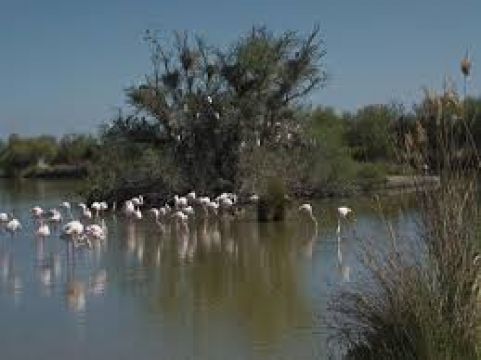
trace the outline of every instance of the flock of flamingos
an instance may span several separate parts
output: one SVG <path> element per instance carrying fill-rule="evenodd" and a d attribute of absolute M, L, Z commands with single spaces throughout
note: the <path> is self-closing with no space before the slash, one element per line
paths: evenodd
<path fill-rule="evenodd" d="M 77 219 L 75 219 L 70 202 L 64 201 L 59 206 L 61 210 L 54 208 L 45 210 L 38 206 L 31 208 L 30 213 L 36 225 L 35 235 L 40 238 L 48 238 L 51 234 L 50 225 L 56 227 L 66 221 L 61 230 L 61 237 L 72 244 L 74 248 L 82 247 L 91 248 L 97 242 L 101 242 L 106 239 L 108 230 L 103 216 L 107 211 L 116 212 L 116 202 L 112 203 L 110 209 L 106 201 L 94 202 L 88 206 L 82 202 L 77 204 Z M 153 219 L 161 232 L 172 231 L 182 234 L 187 234 L 196 218 L 224 221 L 242 214 L 243 210 L 238 201 L 238 196 L 233 193 L 223 193 L 211 200 L 208 196 L 197 197 L 195 192 L 190 192 L 184 196 L 175 195 L 172 199 L 159 208 L 151 208 L 146 211 L 149 217 Z M 124 202 L 121 212 L 129 221 L 138 221 L 143 218 L 144 200 L 143 196 L 139 195 Z M 0 212 L 0 229 L 7 231 L 13 236 L 22 229 L 21 223 L 12 213 Z M 311 223 L 317 232 L 317 221 L 310 203 L 304 203 L 298 207 L 299 215 Z M 338 219 L 337 234 L 340 241 L 341 220 L 346 218 L 353 212 L 349 207 L 343 206 L 337 209 Z M 256 204 L 260 198 L 256 195 L 252 195 L 247 199 L 247 203 Z"/>
<path fill-rule="evenodd" d="M 91 203 L 89 207 L 84 203 L 74 203 L 63 201 L 58 207 L 46 210 L 36 205 L 29 210 L 29 215 L 32 219 L 35 235 L 39 240 L 38 245 L 43 249 L 43 240 L 58 234 L 68 243 L 70 249 L 83 248 L 88 249 L 101 249 L 106 242 L 108 232 L 106 222 L 107 214 L 117 214 L 123 216 L 128 224 L 132 225 L 146 218 L 162 233 L 172 235 L 179 240 L 179 257 L 183 259 L 189 255 L 189 238 L 196 233 L 196 226 L 201 222 L 207 227 L 207 223 L 223 225 L 229 224 L 230 220 L 241 218 L 245 209 L 246 204 L 255 205 L 259 200 L 257 194 L 238 202 L 238 195 L 231 193 L 223 193 L 212 200 L 208 197 L 197 197 L 194 191 L 182 196 L 176 195 L 160 208 L 148 208 L 144 203 L 144 199 L 142 195 L 134 197 L 124 202 L 122 208 L 118 210 L 115 202 L 109 206 L 105 201 Z M 86 288 L 82 282 L 71 280 L 68 284 L 66 293 L 69 307 L 77 311 L 84 309 L 85 305 Z M 22 230 L 22 224 L 14 213 L 0 212 L 0 234 L 5 231 L 15 238 L 17 233 Z M 343 278 L 349 279 L 349 268 L 343 265 L 340 245 L 342 220 L 353 214 L 350 208 L 344 206 L 337 208 L 338 224 L 337 229 L 338 251 L 338 259 L 342 269 Z M 310 203 L 304 203 L 297 208 L 297 213 L 300 218 L 306 221 L 313 239 L 317 236 L 318 224 Z M 101 291 L 105 285 L 106 277 L 106 270 L 101 270 L 94 278 L 93 284 L 94 292 Z M 58 268 L 59 264 L 54 261 L 52 270 L 47 266 L 42 267 L 41 273 L 45 283 L 50 283 L 53 269 Z M 0 258 L 0 263 L 4 269 L 4 277 L 9 266 L 9 262 Z"/>

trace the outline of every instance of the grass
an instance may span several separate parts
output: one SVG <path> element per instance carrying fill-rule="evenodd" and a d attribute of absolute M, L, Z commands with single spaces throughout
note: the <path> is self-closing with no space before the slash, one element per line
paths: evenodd
<path fill-rule="evenodd" d="M 469 142 L 461 144 L 453 135 L 450 123 L 444 118 L 449 116 L 447 109 L 453 102 L 444 94 L 426 104 L 430 118 L 441 124 L 433 137 L 436 141 L 436 149 L 441 156 L 439 163 L 440 186 L 435 189 L 427 189 L 420 186 L 415 195 L 419 210 L 419 218 L 416 235 L 407 242 L 403 241 L 389 225 L 390 243 L 388 249 L 382 249 L 365 239 L 361 239 L 361 258 L 365 271 L 363 278 L 357 285 L 341 291 L 330 303 L 331 325 L 334 332 L 332 343 L 348 359 L 481 359 L 481 299 L 479 291 L 481 261 L 477 257 L 480 238 L 477 178 L 477 156 L 461 163 L 453 154 L 458 154 L 460 146 L 472 146 Z M 420 134 L 413 134 L 403 155 L 412 164 L 421 168 L 429 159 L 429 142 Z"/>

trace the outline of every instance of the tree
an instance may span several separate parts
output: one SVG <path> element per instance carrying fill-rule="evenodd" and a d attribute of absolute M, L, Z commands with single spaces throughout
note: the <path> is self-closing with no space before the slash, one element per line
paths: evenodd
<path fill-rule="evenodd" d="M 56 156 L 58 148 L 55 138 L 50 136 L 41 136 L 34 138 L 23 138 L 16 134 L 11 134 L 8 140 L 8 143 L 2 152 L 1 157 L 1 161 L 7 174 L 19 174 L 21 170 L 33 165 L 37 165 L 40 161 L 46 163 L 52 161 Z"/>
<path fill-rule="evenodd" d="M 353 155 L 356 160 L 363 161 L 388 161 L 393 159 L 394 151 L 394 141 L 392 129 L 392 125 L 400 116 L 398 109 L 393 106 L 387 105 L 369 105 L 360 109 L 353 115 L 347 115 L 349 127 L 347 138 L 350 146 L 353 150 Z"/>
<path fill-rule="evenodd" d="M 153 145 L 161 154 L 172 154 L 174 163 L 181 168 L 186 189 L 194 187 L 200 191 L 214 191 L 241 187 L 239 168 L 245 153 L 285 150 L 302 129 L 296 112 L 303 99 L 314 89 L 325 84 L 326 76 L 320 61 L 325 54 L 317 26 L 305 37 L 291 31 L 276 35 L 262 27 L 254 27 L 246 35 L 225 49 L 219 49 L 207 44 L 204 39 L 184 33 L 175 33 L 170 40 L 164 41 L 154 31 L 146 31 L 145 38 L 151 49 L 152 70 L 140 85 L 131 87 L 126 92 L 128 102 L 134 109 L 134 113 L 126 116 L 120 115 L 104 133 L 106 137 L 116 136 Z M 261 169 L 252 167 L 250 174 Z"/>
<path fill-rule="evenodd" d="M 97 145 L 97 141 L 92 135 L 74 134 L 67 134 L 60 139 L 58 144 L 59 148 L 58 154 L 55 160 L 57 163 L 77 165 L 83 163 L 92 159 L 96 152 Z"/>

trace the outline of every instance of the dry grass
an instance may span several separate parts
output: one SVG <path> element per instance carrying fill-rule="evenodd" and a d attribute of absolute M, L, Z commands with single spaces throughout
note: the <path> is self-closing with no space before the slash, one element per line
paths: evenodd
<path fill-rule="evenodd" d="M 476 258 L 479 241 L 479 209 L 477 195 L 477 166 L 479 162 L 468 136 L 460 137 L 458 131 L 463 124 L 462 117 L 457 117 L 458 124 L 452 122 L 452 115 L 462 113 L 462 105 L 453 93 L 447 91 L 440 96 L 426 96 L 422 115 L 413 133 L 408 135 L 403 153 L 405 161 L 420 169 L 428 162 L 436 165 L 436 173 L 440 175 L 440 186 L 434 190 L 420 187 L 415 196 L 419 207 L 419 220 L 417 235 L 408 244 L 402 241 L 394 231 L 390 231 L 391 241 L 387 252 L 362 239 L 362 262 L 366 270 L 366 275 L 358 285 L 342 291 L 330 304 L 334 334 L 333 344 L 343 352 L 345 359 L 478 359 L 481 354 L 481 300 L 479 290 L 481 260 Z M 435 122 L 434 130 L 427 134 L 428 122 Z M 463 158 L 459 154 L 472 154 Z"/>

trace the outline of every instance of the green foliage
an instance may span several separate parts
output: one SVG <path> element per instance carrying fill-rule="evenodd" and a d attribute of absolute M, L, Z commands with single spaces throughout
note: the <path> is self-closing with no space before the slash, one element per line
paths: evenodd
<path fill-rule="evenodd" d="M 347 134 L 349 145 L 353 150 L 353 155 L 356 160 L 363 161 L 377 161 L 381 160 L 388 161 L 392 161 L 394 154 L 393 140 L 391 126 L 400 115 L 394 107 L 385 105 L 369 105 L 358 110 L 354 115 L 347 115 L 349 127 Z"/>
<path fill-rule="evenodd" d="M 178 168 L 172 164 L 173 155 L 161 153 L 158 149 L 147 143 L 136 143 L 124 138 L 112 138 L 104 133 L 104 140 L 95 163 L 90 167 L 88 176 L 83 193 L 90 198 L 101 198 L 113 201 L 126 197 L 125 193 L 147 192 L 154 188 L 159 192 L 167 192 L 172 191 L 172 187 L 184 188 L 178 172 Z"/>
<path fill-rule="evenodd" d="M 308 128 L 308 134 L 312 142 L 312 148 L 308 156 L 309 160 L 307 165 L 309 169 L 308 174 L 307 182 L 312 184 L 314 188 L 338 187 L 341 185 L 347 186 L 355 177 L 357 165 L 351 157 L 350 150 L 346 141 L 346 133 L 348 125 L 347 121 L 330 108 L 317 108 L 310 116 Z"/>
<path fill-rule="evenodd" d="M 362 180 L 374 182 L 380 182 L 384 181 L 387 173 L 387 169 L 385 164 L 381 163 L 364 163 L 360 165 L 360 166 L 357 172 L 357 178 L 362 181 Z"/>
<path fill-rule="evenodd" d="M 92 160 L 96 153 L 97 147 L 97 141 L 92 135 L 74 134 L 64 135 L 59 141 L 58 146 L 58 154 L 55 160 L 56 163 L 69 164 L 78 164 Z"/>
<path fill-rule="evenodd" d="M 22 138 L 15 134 L 12 134 L 9 138 L 8 142 L 1 154 L 1 162 L 4 169 L 7 174 L 18 174 L 21 170 L 38 163 L 48 163 L 54 159 L 58 151 L 55 137 L 43 136 L 31 139 L 27 138 Z"/>
<path fill-rule="evenodd" d="M 93 137 L 84 135 L 66 135 L 59 141 L 55 138 L 51 136 L 41 136 L 29 138 L 24 138 L 13 133 L 9 138 L 7 143 L 0 148 L 0 166 L 8 176 L 20 176 L 36 174 L 38 170 L 47 169 L 52 165 L 77 165 L 93 159 L 96 149 L 96 141 Z M 62 169 L 61 173 L 69 173 L 68 169 Z M 78 173 L 75 171 L 69 171 L 72 173 Z"/>

